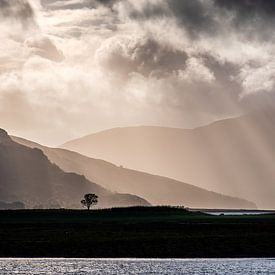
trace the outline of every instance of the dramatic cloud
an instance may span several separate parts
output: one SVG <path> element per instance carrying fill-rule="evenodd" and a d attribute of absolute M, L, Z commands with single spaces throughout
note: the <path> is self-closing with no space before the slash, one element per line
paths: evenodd
<path fill-rule="evenodd" d="M 215 0 L 77 0 L 43 0 L 39 1 L 15 0 L 0 0 L 0 125 L 15 134 L 26 136 L 50 144 L 58 144 L 67 139 L 109 127 L 144 124 L 180 127 L 193 127 L 221 118 L 238 114 L 266 104 L 273 105 L 274 100 L 275 74 L 274 26 L 275 4 L 270 0 L 239 1 Z"/>

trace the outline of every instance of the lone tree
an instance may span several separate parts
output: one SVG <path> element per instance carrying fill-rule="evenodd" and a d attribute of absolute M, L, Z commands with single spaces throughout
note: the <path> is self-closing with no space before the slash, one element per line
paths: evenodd
<path fill-rule="evenodd" d="M 86 194 L 85 193 L 84 198 L 85 199 L 81 200 L 82 205 L 86 207 L 87 207 L 88 211 L 92 205 L 96 205 L 98 202 L 98 196 L 94 194 Z"/>

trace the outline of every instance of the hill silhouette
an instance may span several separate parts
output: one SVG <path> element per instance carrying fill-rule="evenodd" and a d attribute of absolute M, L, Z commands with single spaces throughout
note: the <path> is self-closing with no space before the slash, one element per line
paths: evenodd
<path fill-rule="evenodd" d="M 39 149 L 35 148 L 33 149 L 14 142 L 5 131 L 1 129 L 0 134 L 0 201 L 7 202 L 12 202 L 21 201 L 26 207 L 43 208 L 56 208 L 60 207 L 73 208 L 81 208 L 80 201 L 85 193 L 96 193 L 99 197 L 99 207 L 127 206 L 134 205 L 149 205 L 149 203 L 143 199 L 133 195 L 112 193 L 99 185 L 88 180 L 83 176 L 73 173 L 67 173 L 63 171 L 56 165 L 50 162 L 43 152 Z"/>
<path fill-rule="evenodd" d="M 82 174 L 90 180 L 99 184 L 110 190 L 118 192 L 135 194 L 144 198 L 154 205 L 182 205 L 190 207 L 213 208 L 256 208 L 255 204 L 248 201 L 223 195 L 205 190 L 191 185 L 168 178 L 141 172 L 117 166 L 102 160 L 90 158 L 74 152 L 63 149 L 46 147 L 18 137 L 13 137 L 14 140 L 27 146 L 34 148 L 40 148 L 48 157 L 51 161 L 61 167 L 64 171 Z"/>
<path fill-rule="evenodd" d="M 189 182 L 202 188 L 225 194 L 244 198 L 253 201 L 261 208 L 275 208 L 275 175 L 274 171 L 275 155 L 275 109 L 269 109 L 256 111 L 240 117 L 222 120 L 209 125 L 193 129 L 183 129 L 145 126 L 141 127 L 135 127 L 117 128 L 104 131 L 65 143 L 62 147 L 91 157 L 98 158 L 131 168 L 176 179 L 180 181 Z"/>

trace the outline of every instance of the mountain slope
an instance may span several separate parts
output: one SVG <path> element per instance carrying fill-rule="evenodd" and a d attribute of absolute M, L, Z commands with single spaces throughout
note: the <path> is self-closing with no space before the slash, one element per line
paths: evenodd
<path fill-rule="evenodd" d="M 114 194 L 97 184 L 90 182 L 83 176 L 78 175 L 74 173 L 66 173 L 60 169 L 57 165 L 51 163 L 41 150 L 37 149 L 32 149 L 17 143 L 12 140 L 5 131 L 0 129 L 0 201 L 12 202 L 17 201 L 21 201 L 28 207 L 66 207 L 79 208 L 81 199 L 85 193 L 96 193 L 99 197 L 99 207 L 138 205 L 149 205 L 146 201 L 135 196 L 124 194 Z"/>
<path fill-rule="evenodd" d="M 160 205 L 184 205 L 190 207 L 213 208 L 256 208 L 256 205 L 247 201 L 222 195 L 199 188 L 191 185 L 167 178 L 136 171 L 116 166 L 103 160 L 88 158 L 77 153 L 62 149 L 50 148 L 25 140 L 21 138 L 13 137 L 14 140 L 27 146 L 39 148 L 48 156 L 51 161 L 55 163 L 64 170 L 70 172 L 74 172 L 85 175 L 90 180 L 96 182 L 106 188 L 120 192 L 125 192 L 134 194 L 143 197 L 153 204 Z"/>
<path fill-rule="evenodd" d="M 253 200 L 260 208 L 275 208 L 275 171 L 274 167 L 275 159 L 275 110 L 269 109 L 265 111 L 261 110 L 238 118 L 227 119 L 202 127 L 194 129 L 181 129 L 154 127 L 133 127 L 112 129 L 91 135 L 66 143 L 62 147 L 79 153 L 136 169 L 177 179 L 181 181 L 190 182 L 195 185 L 209 190 Z"/>

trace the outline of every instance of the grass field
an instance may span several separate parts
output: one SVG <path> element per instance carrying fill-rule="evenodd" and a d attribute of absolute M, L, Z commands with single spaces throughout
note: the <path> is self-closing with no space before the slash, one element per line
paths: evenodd
<path fill-rule="evenodd" d="M 0 257 L 275 257 L 275 215 L 219 216 L 212 216 L 201 213 L 192 213 L 180 208 L 158 207 L 134 207 L 132 208 L 123 208 L 87 211 L 83 210 L 22 210 L 0 211 Z"/>

